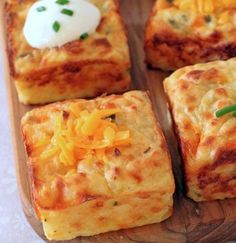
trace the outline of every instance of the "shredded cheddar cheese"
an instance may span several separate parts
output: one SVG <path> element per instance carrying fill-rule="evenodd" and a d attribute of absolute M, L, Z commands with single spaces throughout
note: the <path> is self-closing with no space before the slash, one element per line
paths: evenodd
<path fill-rule="evenodd" d="M 126 146 L 130 144 L 131 140 L 130 131 L 128 130 L 122 129 L 115 123 L 109 117 L 123 111 L 120 109 L 104 109 L 100 110 L 96 109 L 94 111 L 90 112 L 84 109 L 80 110 L 79 106 L 75 104 L 71 104 L 69 108 L 69 112 L 66 112 L 66 118 L 60 113 L 56 118 L 54 122 L 54 133 L 47 149 L 40 156 L 45 159 L 58 155 L 60 162 L 67 166 L 73 166 L 81 160 L 85 160 L 90 163 L 95 159 L 99 161 L 107 162 L 106 151 L 109 148 L 120 146 Z"/>
<path fill-rule="evenodd" d="M 230 20 L 230 15 L 229 11 L 224 11 L 219 17 L 218 22 L 219 24 L 223 24 L 229 22 Z"/>
<path fill-rule="evenodd" d="M 218 11 L 223 10 L 234 8 L 236 7 L 236 3 L 235 0 L 174 0 L 174 5 L 184 11 L 188 10 L 197 12 L 202 14 L 207 13 L 213 13 Z"/>

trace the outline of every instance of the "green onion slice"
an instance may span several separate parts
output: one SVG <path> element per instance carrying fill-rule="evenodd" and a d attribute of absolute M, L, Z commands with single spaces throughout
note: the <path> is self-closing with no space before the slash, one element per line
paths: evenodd
<path fill-rule="evenodd" d="M 57 0 L 56 3 L 61 5 L 65 5 L 69 3 L 69 0 Z"/>
<path fill-rule="evenodd" d="M 84 33 L 80 36 L 80 40 L 84 40 L 85 39 L 89 36 L 88 33 Z"/>
<path fill-rule="evenodd" d="M 233 114 L 234 117 L 236 117 L 236 111 L 234 111 Z"/>
<path fill-rule="evenodd" d="M 59 22 L 57 21 L 56 20 L 53 24 L 53 26 L 52 26 L 54 31 L 57 32 L 60 30 L 60 26 L 61 27 Z"/>
<path fill-rule="evenodd" d="M 73 16 L 74 12 L 72 10 L 68 9 L 63 9 L 62 8 L 61 13 L 65 14 L 69 16 Z"/>
<path fill-rule="evenodd" d="M 233 112 L 235 111 L 236 114 L 236 109 L 236 105 L 229 105 L 231 106 L 227 106 L 221 109 L 216 111 L 215 115 L 217 116 L 215 117 L 219 117 L 218 118 L 228 113 Z"/>
<path fill-rule="evenodd" d="M 35 9 L 39 12 L 42 12 L 46 10 L 46 7 L 42 6 L 38 7 Z"/>

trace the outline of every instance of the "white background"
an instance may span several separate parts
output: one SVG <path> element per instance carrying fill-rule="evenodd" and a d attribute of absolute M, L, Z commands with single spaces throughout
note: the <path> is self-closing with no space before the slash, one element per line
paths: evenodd
<path fill-rule="evenodd" d="M 45 242 L 39 238 L 28 223 L 24 215 L 19 199 L 17 187 L 16 182 L 14 162 L 12 147 L 10 123 L 10 116 L 7 102 L 6 83 L 4 79 L 4 70 L 2 57 L 3 51 L 1 44 L 0 45 L 0 243 L 40 243 Z"/>

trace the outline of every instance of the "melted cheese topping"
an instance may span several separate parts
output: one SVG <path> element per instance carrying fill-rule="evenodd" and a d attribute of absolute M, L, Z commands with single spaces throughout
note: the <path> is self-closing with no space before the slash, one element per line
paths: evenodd
<path fill-rule="evenodd" d="M 96 29 L 100 22 L 101 15 L 99 9 L 94 5 L 88 1 L 82 0 L 43 0 L 39 1 L 36 1 L 31 7 L 28 13 L 25 24 L 23 30 L 24 35 L 29 45 L 35 48 L 43 49 L 44 48 L 49 48 L 63 45 L 68 42 L 73 41 L 77 39 L 84 38 L 89 34 L 93 33 Z"/>
<path fill-rule="evenodd" d="M 79 106 L 75 104 L 71 104 L 68 112 L 58 115 L 55 120 L 54 129 L 54 133 L 50 141 L 44 140 L 43 143 L 51 144 L 51 146 L 41 154 L 41 158 L 46 159 L 58 154 L 60 162 L 67 166 L 72 166 L 81 160 L 85 160 L 90 163 L 93 161 L 100 161 L 107 162 L 106 149 L 121 146 L 125 146 L 129 145 L 131 141 L 130 132 L 129 130 L 121 129 L 109 117 L 118 113 L 123 112 L 119 109 L 111 109 L 95 110 L 91 113 L 87 110 L 80 110 Z"/>
<path fill-rule="evenodd" d="M 234 8 L 236 7 L 236 2 L 233 0 L 175 0 L 174 3 L 175 6 L 184 11 L 188 10 L 193 11 L 200 13 L 213 13 L 222 10 Z"/>

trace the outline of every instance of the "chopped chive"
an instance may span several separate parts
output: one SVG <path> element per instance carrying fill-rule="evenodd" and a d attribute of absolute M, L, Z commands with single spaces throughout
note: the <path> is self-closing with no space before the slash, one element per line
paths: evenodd
<path fill-rule="evenodd" d="M 236 111 L 234 111 L 233 114 L 234 117 L 236 117 Z"/>
<path fill-rule="evenodd" d="M 210 15 L 206 15 L 205 14 L 204 19 L 207 23 L 210 23 L 212 19 Z"/>
<path fill-rule="evenodd" d="M 35 9 L 39 12 L 42 12 L 46 10 L 46 7 L 42 6 L 38 7 Z"/>
<path fill-rule="evenodd" d="M 57 0 L 56 3 L 61 5 L 65 5 L 69 3 L 69 0 Z"/>
<path fill-rule="evenodd" d="M 231 112 L 235 112 L 236 110 L 236 105 L 229 105 L 231 106 L 227 106 L 219 110 L 217 110 L 215 114 L 217 118 L 218 118 L 226 114 Z"/>
<path fill-rule="evenodd" d="M 63 9 L 62 8 L 61 13 L 65 14 L 69 16 L 73 16 L 74 12 L 72 10 L 68 9 Z"/>
<path fill-rule="evenodd" d="M 80 36 L 80 40 L 84 40 L 85 39 L 89 36 L 88 33 L 84 33 Z"/>
<path fill-rule="evenodd" d="M 52 26 L 54 31 L 57 32 L 60 30 L 60 26 L 61 27 L 59 22 L 57 21 L 56 20 L 53 24 L 53 26 Z"/>

